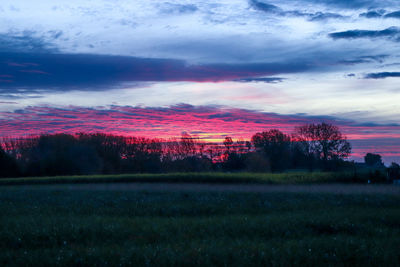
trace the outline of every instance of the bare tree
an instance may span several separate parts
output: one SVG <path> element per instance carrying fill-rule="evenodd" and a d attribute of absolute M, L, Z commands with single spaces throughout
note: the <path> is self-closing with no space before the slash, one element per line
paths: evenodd
<path fill-rule="evenodd" d="M 351 145 L 342 134 L 337 126 L 322 122 L 324 123 L 318 124 L 309 124 L 301 126 L 295 128 L 294 140 L 300 144 L 305 154 L 311 158 L 315 157 L 318 159 L 323 161 L 324 167 L 326 167 L 329 160 L 334 160 L 347 158 L 351 152 Z"/>
<path fill-rule="evenodd" d="M 223 143 L 226 148 L 226 153 L 229 154 L 230 154 L 231 150 L 233 147 L 233 141 L 231 137 L 228 136 L 224 139 Z"/>
<path fill-rule="evenodd" d="M 184 156 L 188 156 L 190 157 L 195 156 L 196 152 L 196 138 L 193 137 L 189 134 L 185 132 L 183 132 L 181 136 L 180 142 L 180 146 L 181 152 Z"/>

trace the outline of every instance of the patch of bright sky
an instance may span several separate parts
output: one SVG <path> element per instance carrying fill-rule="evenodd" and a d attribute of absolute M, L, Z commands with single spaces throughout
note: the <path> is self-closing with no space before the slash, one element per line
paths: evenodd
<path fill-rule="evenodd" d="M 344 9 L 334 5 L 327 6 L 315 1 L 268 1 L 285 11 L 299 11 L 307 13 L 326 12 L 338 13 L 346 18 L 311 21 L 306 17 L 273 15 L 252 8 L 248 1 L 239 0 L 211 1 L 129 1 L 125 0 L 111 1 L 102 0 L 90 1 L 19 1 L 3 0 L 1 4 L 0 32 L 8 34 L 23 34 L 27 32 L 53 43 L 64 53 L 90 53 L 183 59 L 191 63 L 210 63 L 287 62 L 306 61 L 318 67 L 311 72 L 276 75 L 287 79 L 277 84 L 255 83 L 156 83 L 148 86 L 97 92 L 78 91 L 65 93 L 47 93 L 38 98 L 22 98 L 17 100 L 19 106 L 44 104 L 59 105 L 70 103 L 85 106 L 109 105 L 109 104 L 158 106 L 185 103 L 196 105 L 215 104 L 287 114 L 298 113 L 345 116 L 350 113 L 357 119 L 364 121 L 395 122 L 400 114 L 398 106 L 400 89 L 395 78 L 380 80 L 368 80 L 362 79 L 367 72 L 396 71 L 395 64 L 399 62 L 400 48 L 399 43 L 388 39 L 333 40 L 327 36 L 330 32 L 356 29 L 381 30 L 400 24 L 398 19 L 370 19 L 358 17 L 360 13 L 367 11 L 367 7 L 356 9 Z M 336 61 L 355 60 L 362 56 L 372 56 L 388 54 L 384 62 L 376 62 L 352 65 L 340 65 Z M 179 13 L 172 8 L 194 3 L 196 9 Z M 0 109 L 12 109 L 16 104 L 4 104 Z M 388 11 L 396 11 L 395 6 L 384 5 Z M 60 32 L 61 36 L 54 38 L 54 32 Z M 355 73 L 355 77 L 345 77 L 349 73 Z"/>
<path fill-rule="evenodd" d="M 339 118 L 349 118 L 361 122 L 398 123 L 397 119 L 400 115 L 400 96 L 397 92 L 382 94 L 381 91 L 390 91 L 396 84 L 396 78 L 389 78 L 383 81 L 360 79 L 356 77 L 348 77 L 344 78 L 337 74 L 310 82 L 308 77 L 290 77 L 282 83 L 271 84 L 263 83 L 241 83 L 235 82 L 213 83 L 163 83 L 149 84 L 145 87 L 120 89 L 97 92 L 72 91 L 67 93 L 47 94 L 39 98 L 24 98 L 16 100 L 17 104 L 1 105 L 0 110 L 4 110 L 31 105 L 46 105 L 61 106 L 68 102 L 80 106 L 106 106 L 112 104 L 120 105 L 166 106 L 173 105 L 177 103 L 189 103 L 193 105 L 219 105 L 284 114 L 290 114 L 305 113 L 311 115 L 333 115 Z"/>
<path fill-rule="evenodd" d="M 392 26 L 394 21 L 390 19 L 378 19 L 374 20 L 358 17 L 360 10 L 342 10 L 300 1 L 270 1 L 285 10 L 299 10 L 305 12 L 340 12 L 347 19 L 329 19 L 321 21 L 308 21 L 306 17 L 272 15 L 250 7 L 249 1 L 203 1 L 199 2 L 187 1 L 171 1 L 167 2 L 153 1 L 59 1 L 55 3 L 50 1 L 15 1 L 5 0 L 0 5 L 3 9 L 0 20 L 0 32 L 13 32 L 30 31 L 39 36 L 44 36 L 56 44 L 64 52 L 130 55 L 145 57 L 179 58 L 190 61 L 203 62 L 274 60 L 273 55 L 282 56 L 281 51 L 285 51 L 288 57 L 292 57 L 291 52 L 296 52 L 298 47 L 311 47 L 329 43 L 332 50 L 339 50 L 343 47 L 325 36 L 328 32 L 360 28 L 364 28 L 380 30 Z M 198 10 L 184 13 L 168 12 L 166 5 L 184 5 L 193 3 Z M 62 31 L 62 35 L 56 40 L 51 40 L 48 31 Z"/>

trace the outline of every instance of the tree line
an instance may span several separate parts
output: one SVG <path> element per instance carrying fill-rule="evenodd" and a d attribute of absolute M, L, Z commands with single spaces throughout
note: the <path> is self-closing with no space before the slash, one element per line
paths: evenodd
<path fill-rule="evenodd" d="M 223 171 L 279 172 L 291 169 L 323 170 L 332 171 L 347 167 L 350 163 L 344 160 L 351 154 L 351 146 L 337 126 L 327 123 L 303 125 L 295 128 L 291 136 L 276 129 L 260 132 L 253 135 L 251 140 L 245 141 L 241 138 L 235 141 L 230 137 L 226 137 L 221 144 L 205 142 L 186 133 L 179 138 L 163 139 L 157 138 L 129 137 L 99 133 L 91 134 L 87 133 L 69 134 L 48 134 L 23 138 L 4 138 L 1 143 L 0 150 L 0 177 L 99 174 L 181 172 Z"/>

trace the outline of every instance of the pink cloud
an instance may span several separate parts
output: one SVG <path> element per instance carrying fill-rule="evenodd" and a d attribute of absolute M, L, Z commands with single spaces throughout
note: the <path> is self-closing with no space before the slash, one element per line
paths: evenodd
<path fill-rule="evenodd" d="M 190 134 L 206 140 L 217 141 L 221 140 L 226 136 L 237 138 L 250 139 L 254 133 L 275 128 L 290 134 L 296 126 L 308 123 L 318 123 L 323 121 L 338 125 L 342 131 L 349 139 L 354 141 L 354 157 L 360 158 L 367 152 L 374 152 L 378 151 L 389 156 L 400 156 L 400 145 L 394 140 L 400 140 L 400 126 L 394 125 L 390 126 L 382 125 L 363 126 L 351 121 L 340 120 L 329 117 L 296 115 L 281 115 L 273 113 L 267 113 L 249 110 L 214 106 L 194 106 L 182 104 L 168 107 L 144 107 L 122 106 L 98 107 L 93 108 L 69 106 L 61 108 L 42 106 L 36 106 L 10 112 L 0 112 L 0 136 L 8 136 L 17 137 L 47 133 L 54 133 L 101 132 L 129 136 L 138 136 L 167 138 L 179 136 L 184 131 Z"/>

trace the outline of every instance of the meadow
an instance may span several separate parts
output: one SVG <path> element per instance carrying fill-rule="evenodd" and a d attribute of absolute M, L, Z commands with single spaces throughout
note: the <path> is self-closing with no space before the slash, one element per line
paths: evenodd
<path fill-rule="evenodd" d="M 69 187 L 61 185 L 56 187 L 36 185 L 12 186 L 0 186 L 0 247 L 0 266 L 207 266 L 287 266 L 291 265 L 400 266 L 400 195 L 372 194 L 284 193 L 193 192 L 140 191 L 118 190 L 73 190 Z"/>
<path fill-rule="evenodd" d="M 239 183 L 248 184 L 301 184 L 324 183 L 366 183 L 371 179 L 376 179 L 375 174 L 364 172 L 294 172 L 272 173 L 232 172 L 234 173 L 224 172 L 197 172 L 193 173 L 175 173 L 143 174 L 139 173 L 133 174 L 91 175 L 56 176 L 40 177 L 4 178 L 0 180 L 0 185 L 17 185 L 30 184 L 34 185 L 41 184 L 57 184 L 100 183 L 126 183 L 135 182 L 158 183 L 192 183 L 235 184 Z"/>

